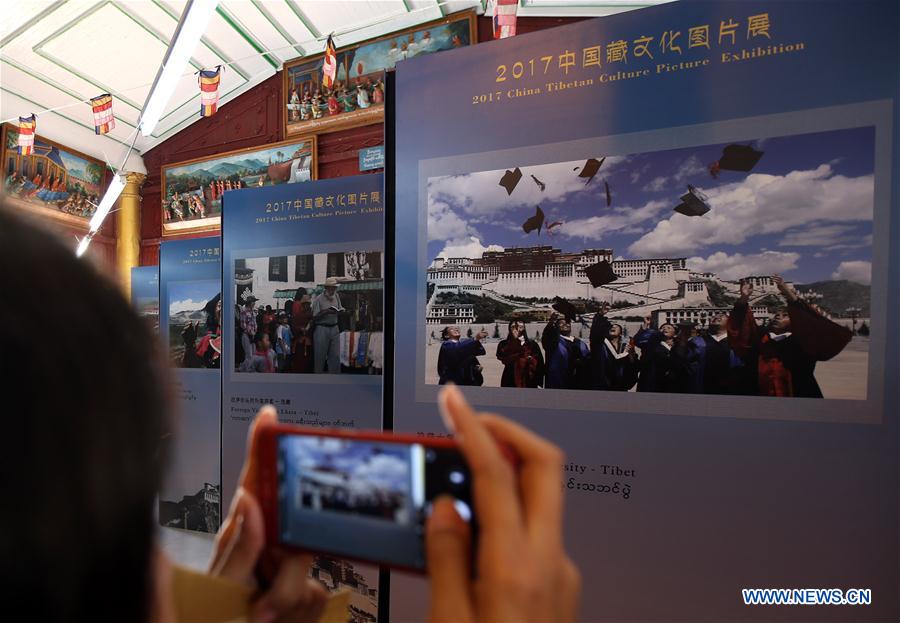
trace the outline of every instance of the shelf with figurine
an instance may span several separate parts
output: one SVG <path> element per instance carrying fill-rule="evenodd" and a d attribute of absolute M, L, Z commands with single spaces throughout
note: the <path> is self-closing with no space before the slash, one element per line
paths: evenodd
<path fill-rule="evenodd" d="M 285 64 L 283 72 L 283 120 L 285 137 L 303 134 L 317 134 L 377 123 L 383 119 L 385 91 L 384 84 L 384 72 L 393 69 L 397 62 L 405 59 L 470 45 L 476 42 L 476 23 L 474 10 L 467 10 L 444 18 L 350 46 L 338 49 L 336 53 L 337 71 L 333 88 L 326 87 L 322 82 L 323 54 L 297 59 Z"/>

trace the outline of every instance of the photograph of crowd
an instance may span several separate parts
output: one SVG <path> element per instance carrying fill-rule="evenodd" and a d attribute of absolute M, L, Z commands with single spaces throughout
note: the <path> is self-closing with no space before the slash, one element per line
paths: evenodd
<path fill-rule="evenodd" d="M 165 166 L 162 170 L 162 217 L 165 231 L 181 231 L 187 228 L 201 227 L 208 223 L 217 225 L 221 213 L 222 197 L 225 192 L 244 188 L 310 181 L 316 177 L 315 137 L 309 137 L 266 146 L 262 148 L 253 148 Z"/>
<path fill-rule="evenodd" d="M 174 367 L 187 368 L 221 368 L 220 356 L 222 348 L 221 337 L 221 318 L 222 306 L 219 280 L 201 280 L 185 282 L 170 282 L 168 286 L 168 313 L 170 362 Z"/>
<path fill-rule="evenodd" d="M 44 139 L 34 138 L 34 154 L 22 156 L 17 153 L 18 130 L 6 125 L 6 138 L 3 148 L 4 176 L 4 191 L 6 195 L 17 198 L 37 207 L 47 208 L 57 212 L 89 220 L 95 211 L 98 203 L 104 168 L 101 162 L 74 153 Z"/>
<path fill-rule="evenodd" d="M 850 399 L 867 399 L 875 155 L 873 126 L 805 134 L 759 138 L 629 155 L 599 154 L 591 158 L 429 178 L 425 326 L 425 383 L 475 386 Z"/>
<path fill-rule="evenodd" d="M 324 55 L 287 62 L 284 68 L 285 136 L 321 130 L 327 125 L 329 130 L 375 122 L 383 114 L 385 98 L 384 71 L 393 69 L 397 62 L 409 58 L 470 45 L 474 38 L 474 12 L 467 11 L 463 13 L 360 44 L 337 49 L 336 56 L 337 67 L 333 87 L 322 84 Z"/>
<path fill-rule="evenodd" d="M 410 448 L 401 444 L 391 444 L 321 437 L 288 436 L 281 441 L 284 464 L 292 466 L 288 469 L 294 480 L 285 483 L 288 499 L 283 501 L 288 507 L 287 512 L 291 509 L 359 516 L 387 521 L 400 526 L 407 526 L 414 520 L 411 490 Z"/>
<path fill-rule="evenodd" d="M 379 251 L 342 251 L 336 252 L 240 259 L 235 261 L 235 333 L 235 372 L 256 373 L 381 375 L 383 368 L 383 253 Z"/>

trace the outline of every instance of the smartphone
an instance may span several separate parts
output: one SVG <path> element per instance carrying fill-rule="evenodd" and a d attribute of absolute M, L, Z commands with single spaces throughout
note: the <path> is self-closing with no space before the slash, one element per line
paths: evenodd
<path fill-rule="evenodd" d="M 474 527 L 470 471 L 454 440 L 448 439 L 279 425 L 264 429 L 259 448 L 259 488 L 268 541 L 287 548 L 327 554 L 417 572 L 425 572 L 425 521 L 437 496 L 447 494 L 454 497 L 457 513 Z"/>

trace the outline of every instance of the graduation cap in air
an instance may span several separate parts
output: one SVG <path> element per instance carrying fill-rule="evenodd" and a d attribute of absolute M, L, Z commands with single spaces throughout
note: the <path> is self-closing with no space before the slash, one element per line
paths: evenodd
<path fill-rule="evenodd" d="M 610 207 L 612 201 L 610 187 L 607 181 L 604 180 L 605 191 L 606 197 L 606 201 L 607 207 Z"/>
<path fill-rule="evenodd" d="M 540 206 L 537 206 L 535 215 L 527 219 L 522 226 L 525 233 L 529 233 L 532 231 L 537 230 L 539 235 L 545 220 L 545 216 Z"/>
<path fill-rule="evenodd" d="M 561 221 L 555 221 L 545 226 L 545 231 L 550 235 L 552 235 L 552 230 L 561 226 L 564 223 Z"/>
<path fill-rule="evenodd" d="M 533 180 L 538 186 L 541 192 L 545 192 L 544 191 L 547 185 L 533 175 L 530 176 Z"/>
<path fill-rule="evenodd" d="M 499 183 L 502 186 L 506 189 L 510 196 L 522 177 L 522 171 L 517 167 L 512 171 L 506 170 Z"/>
<path fill-rule="evenodd" d="M 688 192 L 681 196 L 681 203 L 674 208 L 675 211 L 686 216 L 702 216 L 711 210 L 707 196 L 693 186 L 688 184 Z"/>
<path fill-rule="evenodd" d="M 550 307 L 561 314 L 570 322 L 574 321 L 577 316 L 577 311 L 575 307 L 566 300 L 560 297 L 554 297 L 554 301 Z"/>
<path fill-rule="evenodd" d="M 618 275 L 614 274 L 610 262 L 604 260 L 585 268 L 585 272 L 591 284 L 594 288 L 609 284 L 618 279 Z"/>
<path fill-rule="evenodd" d="M 592 158 L 588 159 L 578 175 L 581 178 L 587 178 L 585 185 L 589 184 L 597 173 L 605 160 L 605 157 L 599 160 Z"/>
<path fill-rule="evenodd" d="M 749 172 L 758 163 L 764 152 L 756 150 L 751 145 L 730 144 L 723 149 L 723 154 L 718 163 L 718 169 L 732 171 Z"/>

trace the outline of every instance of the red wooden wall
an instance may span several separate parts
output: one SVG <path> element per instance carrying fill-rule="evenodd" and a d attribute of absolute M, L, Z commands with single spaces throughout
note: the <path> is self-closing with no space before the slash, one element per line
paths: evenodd
<path fill-rule="evenodd" d="M 161 235 L 161 167 L 165 164 L 179 162 L 239 149 L 264 145 L 285 139 L 281 126 L 282 75 L 279 71 L 261 84 L 224 105 L 215 116 L 199 121 L 142 155 L 149 174 L 143 188 L 140 265 L 158 264 Z M 318 135 L 318 179 L 324 179 L 358 174 L 358 151 L 362 148 L 384 144 L 383 125 L 377 124 Z M 581 20 L 583 18 L 519 18 L 517 28 L 520 34 Z M 492 41 L 492 24 L 489 18 L 479 17 L 477 21 L 478 41 Z M 193 236 L 211 235 L 207 233 Z"/>

